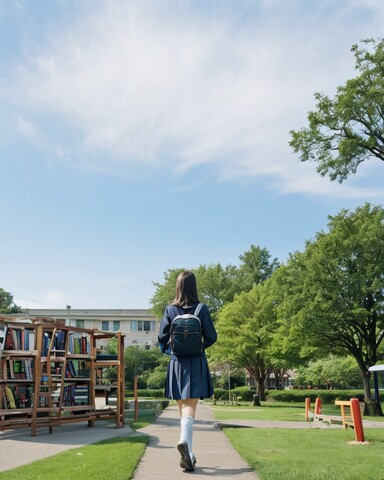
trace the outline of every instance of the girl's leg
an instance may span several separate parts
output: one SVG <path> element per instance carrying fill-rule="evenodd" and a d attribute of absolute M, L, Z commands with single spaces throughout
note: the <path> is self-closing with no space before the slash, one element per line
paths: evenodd
<path fill-rule="evenodd" d="M 180 440 L 178 445 L 178 449 L 182 456 L 181 460 L 180 465 L 188 470 L 193 470 L 193 466 L 195 462 L 195 459 L 192 448 L 192 432 L 195 416 L 198 399 L 186 399 L 184 400 L 179 400 L 177 401 L 179 408 L 181 419 L 181 427 Z M 188 452 L 184 452 L 184 451 L 188 445 Z M 189 454 L 187 458 L 187 453 Z"/>
<path fill-rule="evenodd" d="M 191 399 L 177 400 L 178 405 L 180 414 L 180 417 L 189 416 L 193 418 L 195 418 L 196 407 L 197 407 L 198 402 L 199 398 L 195 398 Z"/>

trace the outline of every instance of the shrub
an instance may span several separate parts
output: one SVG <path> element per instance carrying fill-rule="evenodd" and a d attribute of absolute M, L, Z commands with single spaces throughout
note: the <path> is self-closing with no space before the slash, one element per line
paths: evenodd
<path fill-rule="evenodd" d="M 268 392 L 267 400 L 271 400 L 285 402 L 305 402 L 305 398 L 310 397 L 311 402 L 315 402 L 316 398 L 320 397 L 323 403 L 328 404 L 334 403 L 335 400 L 348 400 L 352 398 L 357 398 L 361 401 L 364 401 L 364 392 L 361 390 L 311 390 L 273 390 Z"/>
<path fill-rule="evenodd" d="M 139 389 L 138 392 L 138 397 L 141 398 L 164 398 L 164 389 Z M 131 398 L 135 397 L 134 396 L 134 391 L 132 390 L 126 390 L 126 397 Z"/>
<path fill-rule="evenodd" d="M 240 386 L 242 387 L 237 387 L 232 390 L 235 395 L 239 397 L 241 397 L 242 401 L 248 402 L 252 402 L 253 401 L 253 397 L 256 393 L 255 390 L 251 390 L 250 388 L 245 386 Z"/>

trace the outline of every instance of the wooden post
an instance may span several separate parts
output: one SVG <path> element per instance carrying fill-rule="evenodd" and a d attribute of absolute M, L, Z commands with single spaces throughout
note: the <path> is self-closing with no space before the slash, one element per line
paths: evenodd
<path fill-rule="evenodd" d="M 305 398 L 305 421 L 308 422 L 309 420 L 309 415 L 310 411 L 311 401 L 310 397 L 306 397 L 308 398 Z"/>
<path fill-rule="evenodd" d="M 356 441 L 360 442 L 364 442 L 364 433 L 362 420 L 360 407 L 359 400 L 355 398 L 353 398 L 350 402 L 351 408 L 351 412 L 354 426 L 355 434 Z"/>

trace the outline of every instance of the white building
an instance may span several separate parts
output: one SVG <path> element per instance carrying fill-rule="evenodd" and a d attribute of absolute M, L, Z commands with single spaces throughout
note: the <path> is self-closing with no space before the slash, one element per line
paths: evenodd
<path fill-rule="evenodd" d="M 105 331 L 116 331 L 120 330 L 125 336 L 125 346 L 137 346 L 147 349 L 153 348 L 157 342 L 158 319 L 146 309 L 73 309 L 69 306 L 65 309 L 23 309 L 23 314 L 15 315 L 22 317 L 43 317 L 61 321 L 69 326 L 75 326 L 80 328 L 95 329 Z"/>

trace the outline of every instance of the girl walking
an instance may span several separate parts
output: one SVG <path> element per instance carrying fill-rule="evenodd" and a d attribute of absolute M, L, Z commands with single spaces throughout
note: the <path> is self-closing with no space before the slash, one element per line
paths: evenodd
<path fill-rule="evenodd" d="M 214 392 L 210 373 L 205 353 L 205 349 L 215 343 L 217 335 L 208 307 L 199 302 L 195 275 L 189 271 L 184 271 L 179 274 L 176 283 L 176 293 L 174 301 L 167 306 L 160 324 L 158 339 L 164 353 L 167 349 L 170 339 L 172 322 L 178 315 L 193 314 L 199 305 L 198 315 L 202 328 L 202 352 L 192 356 L 185 356 L 181 353 L 171 352 L 170 361 L 168 366 L 165 390 L 165 397 L 177 400 L 181 419 L 180 424 L 180 439 L 177 448 L 181 456 L 180 467 L 188 471 L 193 471 L 197 460 L 192 449 L 192 434 L 198 400 L 211 397 Z"/>

